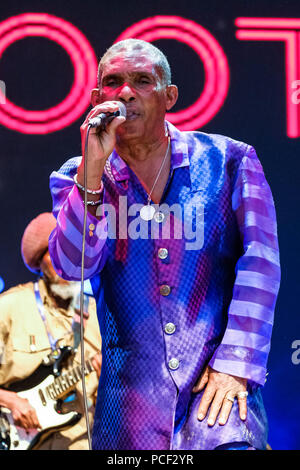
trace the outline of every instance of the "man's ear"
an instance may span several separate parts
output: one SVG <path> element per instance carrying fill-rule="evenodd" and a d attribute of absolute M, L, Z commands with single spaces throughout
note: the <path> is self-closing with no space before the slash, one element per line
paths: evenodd
<path fill-rule="evenodd" d="M 91 94 L 91 101 L 92 107 L 94 107 L 100 103 L 100 93 L 98 88 L 94 88 L 96 89 L 92 89 Z"/>
<path fill-rule="evenodd" d="M 174 106 L 177 101 L 178 97 L 178 89 L 176 85 L 168 85 L 166 89 L 166 111 L 168 111 Z"/>

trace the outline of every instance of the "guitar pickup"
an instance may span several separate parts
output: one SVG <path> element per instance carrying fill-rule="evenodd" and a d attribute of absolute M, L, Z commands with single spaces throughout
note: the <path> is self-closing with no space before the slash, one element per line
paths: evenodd
<path fill-rule="evenodd" d="M 42 390 L 40 389 L 39 388 L 38 393 L 39 395 L 43 406 L 46 406 L 47 402 L 46 404 L 46 400 Z"/>

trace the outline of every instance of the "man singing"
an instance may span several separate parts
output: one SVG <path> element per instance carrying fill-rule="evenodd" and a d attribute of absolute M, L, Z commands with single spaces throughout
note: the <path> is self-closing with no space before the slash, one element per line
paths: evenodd
<path fill-rule="evenodd" d="M 99 114 L 116 112 L 122 103 L 126 108 L 126 117 L 117 116 L 104 128 L 92 128 L 89 133 L 86 182 L 88 211 L 86 228 L 85 277 L 90 279 L 96 299 L 102 339 L 103 363 L 98 392 L 93 434 L 93 449 L 265 449 L 267 442 L 267 421 L 260 391 L 265 381 L 274 309 L 280 281 L 280 271 L 275 210 L 271 192 L 253 147 L 226 137 L 198 132 L 181 132 L 164 119 L 176 102 L 179 90 L 171 82 L 170 66 L 162 52 L 148 42 L 130 39 L 114 44 L 100 60 L 97 88 L 91 91 L 92 109 L 81 127 L 83 156 L 89 120 Z M 59 275 L 68 280 L 80 280 L 84 203 L 84 158 L 77 157 L 70 160 L 57 172 L 52 173 L 50 183 L 57 226 L 50 236 L 49 249 L 54 267 Z M 198 239 L 191 243 L 191 232 Z"/>

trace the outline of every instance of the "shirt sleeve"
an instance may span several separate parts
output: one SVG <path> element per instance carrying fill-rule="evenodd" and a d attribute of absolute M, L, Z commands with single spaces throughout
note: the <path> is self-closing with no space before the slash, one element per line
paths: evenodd
<path fill-rule="evenodd" d="M 64 279 L 69 280 L 81 280 L 82 245 L 84 222 L 84 203 L 71 174 L 65 174 L 62 172 L 53 172 L 50 177 L 50 187 L 53 203 L 53 213 L 57 220 L 56 228 L 52 232 L 49 238 L 49 251 L 53 266 L 58 275 Z M 104 216 L 99 220 L 88 212 L 87 214 L 85 240 L 84 278 L 89 279 L 102 270 L 106 260 L 106 255 L 105 244 L 107 237 L 107 222 Z"/>
<path fill-rule="evenodd" d="M 249 147 L 249 150 L 240 163 L 232 196 L 232 207 L 235 212 L 243 244 L 243 254 L 239 259 L 236 265 L 236 275 L 231 303 L 229 307 L 227 326 L 221 343 L 208 364 L 214 369 L 221 372 L 245 378 L 260 385 L 264 385 L 266 378 L 266 368 L 270 345 L 275 306 L 280 284 L 280 266 L 276 216 L 273 198 L 270 188 L 265 178 L 262 166 L 253 147 Z"/>

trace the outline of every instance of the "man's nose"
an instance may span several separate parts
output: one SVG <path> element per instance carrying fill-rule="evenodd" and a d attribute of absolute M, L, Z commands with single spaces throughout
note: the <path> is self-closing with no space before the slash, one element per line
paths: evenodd
<path fill-rule="evenodd" d="M 131 85 L 126 82 L 126 83 L 123 84 L 119 91 L 118 96 L 120 100 L 127 102 L 135 100 L 136 96 L 135 91 Z"/>

